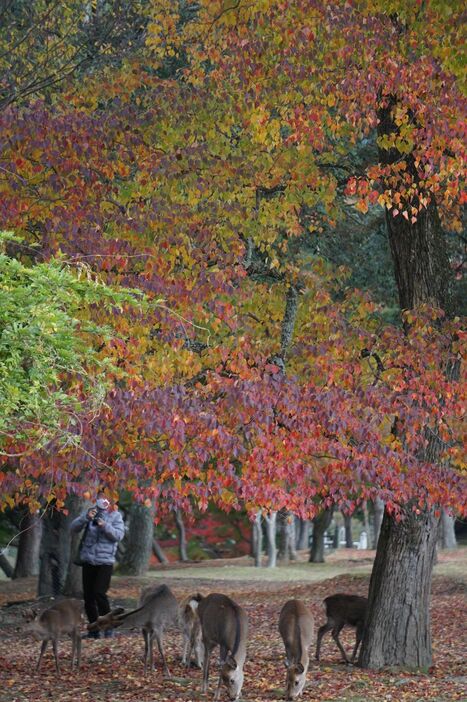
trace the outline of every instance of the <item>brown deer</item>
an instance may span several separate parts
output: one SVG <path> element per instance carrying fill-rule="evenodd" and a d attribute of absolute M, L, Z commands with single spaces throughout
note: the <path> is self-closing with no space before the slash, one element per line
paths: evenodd
<path fill-rule="evenodd" d="M 198 668 L 202 668 L 203 653 L 201 629 L 201 624 L 197 613 L 198 605 L 204 597 L 198 593 L 187 597 L 181 602 L 179 610 L 179 623 L 183 634 L 184 644 L 182 659 L 182 664 L 189 668 L 191 664 L 191 659 L 192 653 L 194 653 L 195 663 Z"/>
<path fill-rule="evenodd" d="M 56 673 L 60 675 L 60 669 L 58 655 L 58 639 L 65 634 L 70 635 L 72 641 L 71 668 L 74 668 L 75 656 L 78 670 L 79 669 L 81 656 L 81 636 L 80 629 L 82 622 L 82 603 L 76 599 L 64 599 L 55 603 L 50 607 L 39 613 L 34 609 L 25 612 L 24 617 L 29 623 L 26 628 L 36 639 L 42 641 L 38 662 L 36 667 L 36 671 L 40 670 L 41 663 L 49 641 L 51 641 L 55 660 Z"/>
<path fill-rule="evenodd" d="M 248 620 L 245 611 L 228 597 L 222 594 L 213 593 L 202 599 L 198 606 L 198 613 L 200 620 L 204 647 L 203 680 L 202 690 L 205 694 L 208 689 L 209 670 L 210 658 L 213 650 L 218 644 L 220 648 L 220 674 L 214 700 L 219 700 L 221 684 L 226 686 L 230 700 L 237 700 L 241 692 L 244 677 L 243 668 L 246 656 L 246 649 L 248 630 Z"/>
<path fill-rule="evenodd" d="M 145 643 L 144 664 L 144 671 L 153 670 L 154 661 L 153 650 L 153 641 L 155 637 L 162 660 L 164 673 L 169 678 L 170 674 L 163 649 L 163 633 L 166 627 L 177 622 L 178 610 L 178 603 L 170 589 L 165 585 L 159 586 L 150 586 L 142 590 L 138 608 L 132 611 L 115 614 L 115 610 L 99 618 L 93 623 L 88 626 L 89 630 L 103 630 L 120 627 L 127 628 L 141 627 Z"/>
<path fill-rule="evenodd" d="M 345 625 L 349 625 L 356 628 L 356 641 L 350 662 L 354 662 L 358 649 L 363 637 L 368 600 L 364 597 L 354 595 L 342 594 L 335 594 L 335 595 L 325 598 L 323 602 L 326 608 L 327 621 L 318 631 L 316 653 L 316 660 L 319 662 L 321 641 L 326 632 L 332 631 L 332 635 L 342 655 L 345 662 L 349 663 L 346 653 L 339 640 L 339 634 Z"/>
<path fill-rule="evenodd" d="M 279 630 L 285 646 L 287 675 L 286 680 L 286 696 L 289 701 L 300 695 L 304 689 L 309 663 L 308 649 L 312 641 L 314 632 L 314 621 L 313 617 L 303 602 L 299 600 L 289 600 L 284 605 L 281 611 L 279 621 Z"/>

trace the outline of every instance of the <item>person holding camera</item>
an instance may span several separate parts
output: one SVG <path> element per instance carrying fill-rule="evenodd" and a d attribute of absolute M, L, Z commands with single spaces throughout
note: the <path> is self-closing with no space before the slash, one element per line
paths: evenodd
<path fill-rule="evenodd" d="M 86 614 L 90 623 L 96 621 L 98 616 L 102 616 L 111 611 L 107 595 L 110 584 L 118 543 L 124 537 L 124 525 L 122 516 L 117 509 L 110 509 L 110 503 L 103 492 L 98 492 L 95 505 L 76 518 L 70 526 L 72 532 L 79 532 L 84 528 L 79 554 L 79 561 L 82 566 L 82 575 L 84 602 Z M 99 638 L 100 631 L 88 633 L 89 638 Z M 105 634 L 111 636 L 111 631 Z"/>

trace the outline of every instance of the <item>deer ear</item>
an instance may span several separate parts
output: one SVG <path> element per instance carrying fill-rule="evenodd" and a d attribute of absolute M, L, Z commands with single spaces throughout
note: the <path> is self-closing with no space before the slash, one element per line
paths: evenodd
<path fill-rule="evenodd" d="M 300 663 L 299 662 L 296 666 L 297 673 L 300 675 L 304 673 L 304 666 Z"/>
<path fill-rule="evenodd" d="M 230 669 L 235 670 L 239 667 L 236 660 L 230 653 L 226 658 L 225 662 L 228 666 Z"/>

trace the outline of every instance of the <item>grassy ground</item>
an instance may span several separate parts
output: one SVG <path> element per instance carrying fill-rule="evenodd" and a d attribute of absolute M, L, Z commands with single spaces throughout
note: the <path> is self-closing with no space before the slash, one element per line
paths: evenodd
<path fill-rule="evenodd" d="M 130 607 L 136 600 L 140 587 L 155 580 L 167 582 L 178 597 L 194 592 L 222 591 L 236 599 L 247 610 L 250 623 L 249 645 L 242 700 L 250 702 L 271 701 L 283 698 L 284 682 L 283 649 L 277 630 L 278 613 L 284 601 L 292 596 L 304 599 L 312 611 L 318 626 L 324 620 L 322 602 L 323 597 L 338 591 L 366 594 L 371 563 L 368 552 L 343 552 L 332 555 L 326 564 L 313 565 L 303 562 L 273 570 L 252 568 L 247 565 L 249 559 L 238 559 L 234 564 L 220 561 L 155 569 L 143 578 L 114 577 L 111 592 L 113 601 Z M 70 643 L 62 643 L 63 673 L 59 681 L 55 676 L 49 651 L 40 675 L 34 675 L 33 667 L 37 659 L 39 644 L 23 637 L 21 615 L 24 604 L 7 604 L 34 596 L 34 580 L 0 583 L 0 648 L 0 702 L 57 701 L 128 702 L 132 700 L 158 702 L 192 702 L 213 698 L 215 670 L 213 666 L 211 693 L 207 699 L 200 692 L 200 671 L 183 669 L 179 661 L 181 642 L 178 632 L 167 633 L 166 645 L 172 676 L 170 680 L 163 679 L 159 659 L 153 673 L 143 678 L 141 657 L 143 644 L 140 632 L 119 633 L 113 640 L 84 641 L 82 670 L 76 675 L 68 670 Z M 400 671 L 370 672 L 344 666 L 340 663 L 338 651 L 330 636 L 324 639 L 321 665 L 311 664 L 309 682 L 303 698 L 304 702 L 368 702 L 378 700 L 404 702 L 467 700 L 463 650 L 467 549 L 452 554 L 442 554 L 434 577 L 432 605 L 434 665 L 428 675 Z M 352 647 L 354 632 L 350 630 L 343 633 L 344 646 Z"/>

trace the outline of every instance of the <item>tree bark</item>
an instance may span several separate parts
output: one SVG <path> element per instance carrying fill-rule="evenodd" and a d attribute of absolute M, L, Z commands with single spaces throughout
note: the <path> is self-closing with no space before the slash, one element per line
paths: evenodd
<path fill-rule="evenodd" d="M 388 666 L 402 666 L 406 668 L 427 669 L 431 664 L 431 640 L 429 616 L 429 604 L 431 584 L 431 576 L 435 555 L 437 520 L 432 511 L 423 511 L 417 515 L 409 504 L 404 510 L 403 520 L 397 523 L 385 510 L 380 533 L 378 547 L 370 582 L 369 595 L 370 604 L 359 664 L 366 668 L 378 669 Z"/>
<path fill-rule="evenodd" d="M 312 543 L 310 551 L 309 562 L 318 563 L 324 562 L 324 535 L 331 522 L 333 514 L 333 508 L 329 508 L 319 513 L 313 520 L 313 528 Z"/>
<path fill-rule="evenodd" d="M 446 509 L 442 509 L 439 527 L 439 537 L 438 544 L 441 549 L 457 549 L 457 543 L 454 526 L 455 524 L 455 518 L 448 513 Z"/>
<path fill-rule="evenodd" d="M 345 531 L 345 539 L 346 545 L 344 546 L 348 549 L 353 549 L 352 524 L 352 515 L 347 514 L 343 514 Z"/>
<path fill-rule="evenodd" d="M 13 579 L 38 575 L 39 571 L 39 555 L 41 539 L 42 522 L 38 514 L 33 514 L 27 509 L 21 518 L 19 526 L 19 541 L 16 562 L 13 577 Z"/>
<path fill-rule="evenodd" d="M 174 512 L 176 525 L 178 531 L 179 539 L 179 557 L 182 562 L 188 562 L 186 532 L 181 510 L 177 508 Z"/>
<path fill-rule="evenodd" d="M 254 559 L 255 567 L 262 567 L 263 534 L 262 527 L 262 514 L 259 510 L 256 515 L 255 520 L 252 526 L 252 537 L 253 555 Z"/>
<path fill-rule="evenodd" d="M 152 551 L 161 564 L 166 564 L 169 562 L 161 546 L 155 537 L 152 542 Z"/>
<path fill-rule="evenodd" d="M 309 545 L 309 537 L 310 525 L 309 520 L 297 517 L 295 521 L 296 541 L 296 550 L 302 550 L 307 549 Z"/>
<path fill-rule="evenodd" d="M 124 552 L 119 564 L 119 570 L 122 574 L 139 576 L 143 575 L 147 572 L 152 551 L 154 534 L 154 506 L 148 507 L 139 503 L 135 503 L 131 505 L 129 512 L 129 529 L 125 536 Z"/>
<path fill-rule="evenodd" d="M 8 578 L 12 578 L 13 576 L 14 571 L 13 567 L 10 563 L 10 562 L 4 553 L 0 552 L 0 567 L 3 571 L 6 577 Z"/>
<path fill-rule="evenodd" d="M 291 560 L 297 560 L 297 555 L 295 545 L 295 527 L 293 515 L 287 511 L 281 511 L 279 514 L 279 539 L 278 560 L 283 563 L 287 563 Z"/>
<path fill-rule="evenodd" d="M 66 515 L 58 511 L 54 507 L 50 507 L 42 519 L 43 527 L 40 548 L 40 562 L 38 584 L 38 596 L 55 596 L 59 595 L 63 587 L 70 556 L 70 545 L 71 539 Z"/>
<path fill-rule="evenodd" d="M 74 563 L 74 559 L 78 556 L 78 551 L 83 532 L 71 534 L 69 531 L 70 544 L 68 564 L 63 590 L 64 595 L 72 597 L 81 597 L 82 593 L 82 568 Z M 76 495 L 70 495 L 67 499 L 66 507 L 68 511 L 67 526 L 69 530 L 72 521 L 85 509 L 86 501 Z"/>
<path fill-rule="evenodd" d="M 274 511 L 265 516 L 266 530 L 266 540 L 267 560 L 266 567 L 271 568 L 276 567 L 277 561 L 276 532 L 277 516 L 277 512 Z"/>

